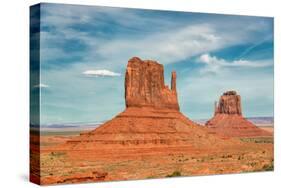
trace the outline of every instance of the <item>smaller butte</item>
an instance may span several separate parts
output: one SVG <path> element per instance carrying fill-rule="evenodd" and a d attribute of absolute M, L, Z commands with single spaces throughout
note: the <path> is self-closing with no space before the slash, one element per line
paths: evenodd
<path fill-rule="evenodd" d="M 246 119 L 242 114 L 241 102 L 241 98 L 236 91 L 227 91 L 220 97 L 219 104 L 215 103 L 214 117 L 210 119 L 210 120 L 206 122 L 206 126 L 209 130 L 209 132 L 213 134 L 217 134 L 223 137 L 255 137 L 272 136 L 270 133 L 259 128 L 251 122 Z"/>

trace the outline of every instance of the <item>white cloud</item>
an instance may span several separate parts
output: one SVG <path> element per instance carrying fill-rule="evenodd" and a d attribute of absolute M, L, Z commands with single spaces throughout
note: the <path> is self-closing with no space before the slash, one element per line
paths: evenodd
<path fill-rule="evenodd" d="M 35 88 L 48 88 L 50 86 L 42 83 L 41 83 L 37 85 L 32 86 Z"/>
<path fill-rule="evenodd" d="M 202 63 L 206 65 L 202 70 L 203 73 L 210 72 L 216 73 L 217 72 L 221 70 L 221 68 L 226 67 L 242 67 L 257 68 L 268 67 L 273 65 L 273 64 L 272 60 L 260 60 L 256 61 L 244 60 L 239 59 L 241 60 L 228 61 L 224 59 L 216 57 L 217 56 L 212 56 L 209 54 L 203 54 L 196 60 L 200 63 Z"/>
<path fill-rule="evenodd" d="M 83 72 L 84 75 L 89 76 L 96 76 L 94 77 L 105 76 L 103 77 L 107 76 L 110 77 L 121 76 L 121 74 L 120 73 L 116 73 L 108 70 L 102 69 L 104 70 L 87 70 Z"/>
<path fill-rule="evenodd" d="M 111 57 L 119 57 L 121 53 L 122 57 L 127 56 L 125 57 L 139 56 L 146 59 L 154 59 L 159 61 L 163 64 L 173 63 L 204 52 L 218 49 L 223 46 L 228 45 L 226 43 L 235 41 L 233 37 L 227 37 L 221 38 L 212 25 L 206 24 L 200 24 L 198 25 L 194 25 L 182 27 L 177 29 L 173 31 L 170 30 L 166 32 L 156 33 L 147 36 L 140 39 L 119 39 L 102 43 L 99 47 L 97 52 L 102 56 L 107 57 L 109 53 Z"/>

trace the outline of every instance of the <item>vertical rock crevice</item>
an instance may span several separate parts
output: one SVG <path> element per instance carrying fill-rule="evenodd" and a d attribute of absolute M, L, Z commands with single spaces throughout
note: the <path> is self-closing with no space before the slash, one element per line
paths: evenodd
<path fill-rule="evenodd" d="M 171 89 L 173 92 L 177 92 L 176 87 L 176 73 L 177 72 L 173 71 L 171 77 Z"/>

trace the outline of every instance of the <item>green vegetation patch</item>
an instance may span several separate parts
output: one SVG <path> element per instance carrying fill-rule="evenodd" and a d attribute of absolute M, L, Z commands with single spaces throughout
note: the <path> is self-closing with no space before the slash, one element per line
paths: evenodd
<path fill-rule="evenodd" d="M 181 172 L 179 171 L 174 171 L 173 173 L 166 176 L 167 177 L 177 177 L 181 176 Z"/>
<path fill-rule="evenodd" d="M 258 137 L 256 138 L 243 138 L 239 139 L 243 142 L 260 143 L 269 143 L 273 144 L 274 142 L 273 137 Z"/>
<path fill-rule="evenodd" d="M 51 151 L 50 156 L 54 157 L 58 157 L 66 155 L 66 153 L 64 152 L 52 152 Z"/>
<path fill-rule="evenodd" d="M 274 166 L 272 162 L 271 164 L 265 164 L 261 170 L 262 171 L 273 171 L 274 170 Z"/>

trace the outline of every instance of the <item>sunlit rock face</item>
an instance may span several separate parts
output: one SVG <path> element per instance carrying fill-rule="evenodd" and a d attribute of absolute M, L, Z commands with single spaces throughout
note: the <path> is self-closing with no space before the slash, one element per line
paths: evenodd
<path fill-rule="evenodd" d="M 149 60 L 144 60 L 144 61 L 137 57 L 132 57 L 128 62 L 125 78 L 125 93 L 126 107 L 153 107 L 163 109 L 172 109 L 179 110 L 179 106 L 177 97 L 176 84 L 176 72 L 172 72 L 171 81 L 171 89 L 165 85 L 164 80 L 164 69 L 162 65 L 155 61 Z"/>
<path fill-rule="evenodd" d="M 217 104 L 215 114 L 235 114 L 242 115 L 241 104 L 241 98 L 239 94 L 238 96 L 236 91 L 228 91 L 224 93 L 223 94 L 220 98 L 218 105 Z"/>

